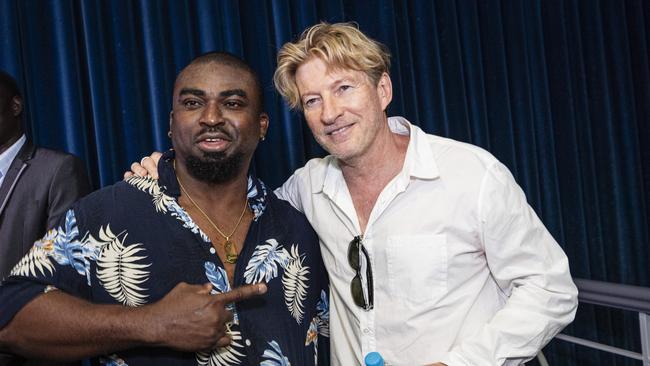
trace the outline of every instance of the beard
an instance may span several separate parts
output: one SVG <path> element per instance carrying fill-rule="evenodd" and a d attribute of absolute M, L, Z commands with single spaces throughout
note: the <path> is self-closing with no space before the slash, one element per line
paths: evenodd
<path fill-rule="evenodd" d="M 186 165 L 189 173 L 195 178 L 202 181 L 213 184 L 225 183 L 235 178 L 241 171 L 244 161 L 244 154 L 239 151 L 229 156 L 222 152 L 208 152 L 204 153 L 202 158 L 191 155 L 186 158 Z"/>

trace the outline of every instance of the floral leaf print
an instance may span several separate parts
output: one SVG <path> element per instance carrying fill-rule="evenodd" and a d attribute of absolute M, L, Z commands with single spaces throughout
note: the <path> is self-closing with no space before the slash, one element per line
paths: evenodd
<path fill-rule="evenodd" d="M 100 362 L 100 366 L 128 366 L 128 365 L 124 360 L 120 358 L 115 354 L 105 357 L 100 357 L 99 362 Z"/>
<path fill-rule="evenodd" d="M 113 298 L 126 306 L 136 307 L 145 304 L 147 296 L 145 293 L 146 289 L 140 285 L 149 279 L 149 272 L 144 269 L 152 265 L 139 263 L 147 256 L 137 255 L 146 250 L 142 247 L 142 243 L 137 243 L 127 246 L 123 245 L 128 235 L 124 234 L 121 240 L 111 232 L 109 227 L 107 226 L 105 231 L 102 227 L 99 233 L 100 239 L 107 243 L 102 249 L 97 262 L 97 277 L 104 288 Z"/>
<path fill-rule="evenodd" d="M 218 293 L 222 293 L 230 291 L 230 285 L 227 278 L 227 274 L 225 270 L 221 267 L 217 267 L 214 263 L 208 261 L 204 263 L 205 272 L 207 277 Z"/>
<path fill-rule="evenodd" d="M 318 365 L 318 335 L 319 337 L 318 328 L 318 320 L 315 316 L 310 323 L 308 328 L 306 337 L 305 342 L 305 346 L 310 346 L 308 345 L 313 344 L 314 348 L 314 365 Z"/>
<path fill-rule="evenodd" d="M 268 239 L 264 244 L 258 245 L 248 264 L 244 275 L 245 279 L 245 283 L 249 284 L 258 283 L 262 281 L 268 282 L 278 276 L 278 266 L 285 268 L 289 260 L 289 253 L 274 239 Z"/>
<path fill-rule="evenodd" d="M 325 290 L 321 290 L 320 300 L 317 303 L 317 317 L 315 318 L 317 322 L 319 334 L 329 338 L 329 303 L 327 294 Z"/>
<path fill-rule="evenodd" d="M 247 197 L 249 200 L 249 205 L 254 215 L 254 221 L 256 221 L 263 213 L 266 207 L 266 199 L 267 191 L 265 186 L 263 182 L 259 180 L 253 180 L 253 178 L 249 176 L 248 179 L 247 193 Z M 260 194 L 257 187 L 258 186 L 254 183 L 257 182 L 262 192 Z"/>
<path fill-rule="evenodd" d="M 231 290 L 230 284 L 227 279 L 227 274 L 225 270 L 221 267 L 217 267 L 214 263 L 208 261 L 204 263 L 204 267 L 206 272 L 206 276 L 213 286 L 214 288 L 211 292 L 212 294 L 221 293 L 227 292 Z M 239 324 L 239 319 L 237 311 L 234 303 L 230 303 L 225 306 L 227 310 L 231 311 L 233 314 L 233 324 Z"/>
<path fill-rule="evenodd" d="M 54 251 L 52 254 L 53 259 L 60 265 L 69 265 L 79 273 L 87 278 L 88 285 L 90 285 L 90 261 L 96 259 L 96 252 L 93 247 L 87 246 L 77 239 L 79 232 L 76 223 L 76 219 L 73 210 L 68 210 L 66 214 L 65 223 L 65 230 L 59 227 L 58 234 L 54 239 Z"/>
<path fill-rule="evenodd" d="M 308 328 L 306 337 L 305 342 L 305 346 L 307 346 L 311 344 L 317 345 L 318 333 L 318 321 L 316 317 L 314 317 L 310 323 L 309 327 Z"/>
<path fill-rule="evenodd" d="M 154 206 L 157 212 L 161 212 L 166 213 L 170 204 L 175 200 L 170 196 L 166 195 L 165 193 L 161 191 L 158 181 L 148 176 L 146 177 L 132 176 L 125 181 L 138 189 L 151 195 Z"/>
<path fill-rule="evenodd" d="M 250 198 L 256 197 L 258 194 L 257 188 L 251 176 L 248 177 L 247 186 L 247 197 Z"/>
<path fill-rule="evenodd" d="M 54 239 L 58 234 L 58 229 L 52 229 L 47 232 L 43 238 L 35 242 L 30 250 L 14 267 L 10 273 L 13 276 L 38 276 L 37 269 L 43 277 L 46 275 L 45 270 L 47 270 L 51 276 L 55 270 L 55 268 L 49 258 L 54 250 Z"/>
<path fill-rule="evenodd" d="M 280 347 L 276 341 L 268 342 L 271 348 L 265 350 L 262 356 L 268 360 L 261 361 L 260 366 L 291 366 L 291 364 L 286 356 L 284 356 L 280 348 Z"/>
<path fill-rule="evenodd" d="M 282 280 L 284 292 L 285 303 L 293 318 L 300 324 L 304 315 L 304 307 L 303 302 L 307 295 L 309 267 L 303 265 L 304 257 L 299 254 L 297 245 L 293 244 L 291 249 L 291 253 Z"/>
<path fill-rule="evenodd" d="M 232 341 L 228 346 L 215 349 L 210 352 L 200 352 L 196 353 L 196 359 L 199 366 L 224 366 L 239 365 L 244 357 L 245 355 L 239 351 L 244 349 L 241 343 L 242 337 L 240 331 L 230 331 L 229 334 Z"/>
<path fill-rule="evenodd" d="M 204 242 L 210 243 L 211 242 L 207 235 L 203 232 L 187 213 L 176 201 L 172 201 L 167 208 L 170 210 L 172 216 L 175 217 L 183 223 L 183 227 L 188 229 L 195 234 L 198 234 Z"/>

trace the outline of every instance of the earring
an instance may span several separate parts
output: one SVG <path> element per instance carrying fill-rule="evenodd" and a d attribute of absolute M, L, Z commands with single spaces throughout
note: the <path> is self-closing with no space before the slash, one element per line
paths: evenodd
<path fill-rule="evenodd" d="M 168 138 L 172 138 L 172 132 L 170 131 L 169 130 L 167 134 Z"/>
<path fill-rule="evenodd" d="M 265 141 L 265 135 L 261 135 L 260 137 L 260 141 Z"/>

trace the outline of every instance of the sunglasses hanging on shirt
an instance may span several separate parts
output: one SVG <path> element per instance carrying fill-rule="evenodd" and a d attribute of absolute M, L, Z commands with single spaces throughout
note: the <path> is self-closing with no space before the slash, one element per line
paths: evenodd
<path fill-rule="evenodd" d="M 355 275 L 352 280 L 350 286 L 352 297 L 356 305 L 359 306 L 365 310 L 371 310 L 374 306 L 374 292 L 372 271 L 370 263 L 370 259 L 367 251 L 363 245 L 362 240 L 362 236 L 355 236 L 349 244 L 347 256 L 349 264 L 355 272 Z M 366 283 L 362 279 L 362 264 L 360 261 L 360 255 L 363 254 L 365 261 L 365 272 Z"/>

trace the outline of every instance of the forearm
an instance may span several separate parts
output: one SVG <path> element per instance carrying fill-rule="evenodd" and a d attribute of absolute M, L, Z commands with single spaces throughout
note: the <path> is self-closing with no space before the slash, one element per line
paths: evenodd
<path fill-rule="evenodd" d="M 524 361 L 535 357 L 541 348 L 565 326 L 573 320 L 577 303 L 576 294 L 571 288 L 551 289 L 546 289 L 530 284 L 525 284 L 514 289 L 504 308 L 498 311 L 489 322 L 482 327 L 476 334 L 463 340 L 456 346 L 452 350 L 444 361 L 450 365 L 517 365 Z"/>
<path fill-rule="evenodd" d="M 153 343 L 145 323 L 147 318 L 145 308 L 130 308 L 118 305 L 95 305 L 59 291 L 51 291 L 36 298 L 22 308 L 7 326 L 0 331 L 0 348 L 19 354 L 39 358 L 59 360 L 73 360 Z"/>

